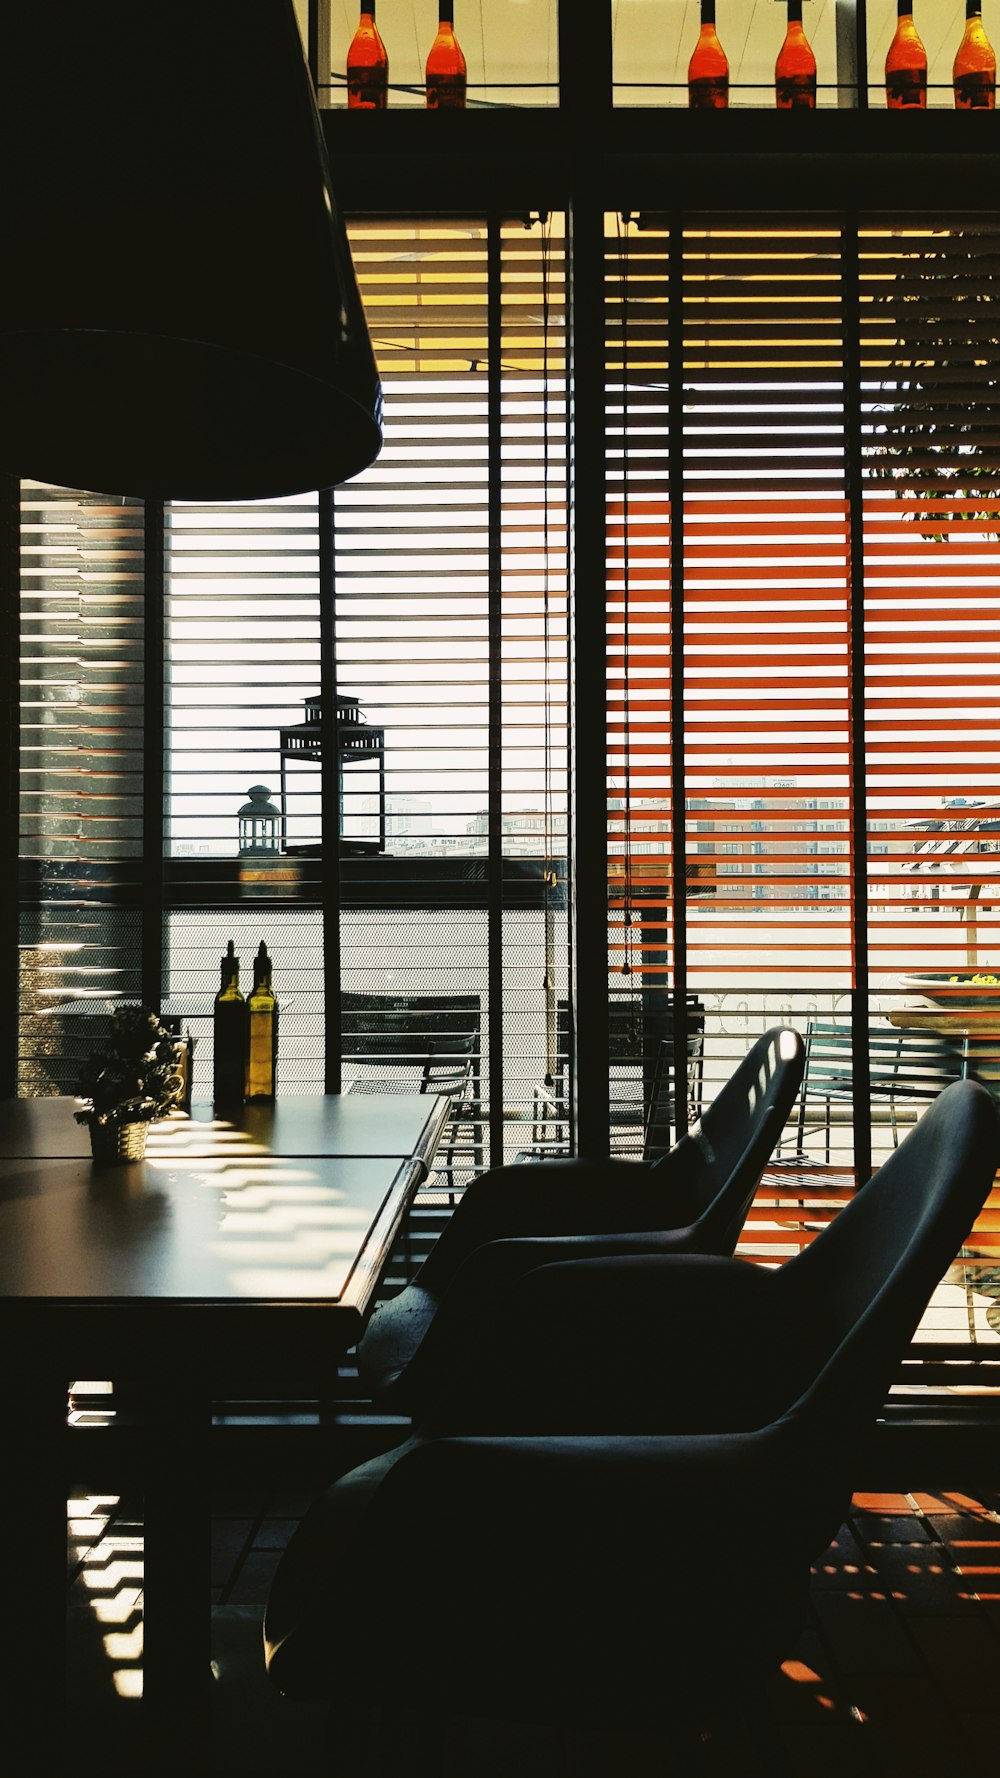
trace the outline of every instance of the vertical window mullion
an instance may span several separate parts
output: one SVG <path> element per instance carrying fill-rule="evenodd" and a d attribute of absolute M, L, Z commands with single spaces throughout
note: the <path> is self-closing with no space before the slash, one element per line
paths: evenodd
<path fill-rule="evenodd" d="M 488 886 L 487 979 L 489 1015 L 489 1078 L 488 1083 L 490 1164 L 497 1164 L 503 1157 L 504 1064 L 502 785 L 502 497 L 502 279 L 500 218 L 495 213 L 488 218 L 487 259 L 488 366 L 487 429 L 488 479 Z"/>
<path fill-rule="evenodd" d="M 0 526 L 0 620 L 2 640 L 0 658 L 5 663 L 3 689 L 5 719 L 0 737 L 0 820 L 5 834 L 17 835 L 20 788 L 19 685 L 20 653 L 20 485 L 17 476 L 0 476 L 1 519 Z M 15 1009 L 15 1016 L 4 1019 L 0 1039 L 0 1096 L 11 1097 L 17 1093 L 20 1012 L 19 931 L 9 929 L 7 941 L 0 950 L 0 987 L 6 1007 Z"/>
<path fill-rule="evenodd" d="M 342 1016 L 341 1009 L 340 776 L 341 771 L 338 708 L 335 539 L 336 511 L 332 489 L 319 491 L 318 518 L 318 557 L 321 696 L 322 700 L 321 757 L 321 895 L 324 997 L 324 1091 L 334 1093 L 341 1091 Z"/>
<path fill-rule="evenodd" d="M 603 210 L 593 202 L 574 205 L 571 215 L 570 377 L 572 453 L 570 476 L 572 563 L 570 578 L 571 640 L 570 697 L 571 724 L 572 898 L 574 974 L 575 1094 L 579 1153 L 595 1159 L 608 1153 L 610 1105 L 609 1060 L 608 926 L 607 669 L 608 635 L 605 562 L 607 481 L 605 434 L 605 255 Z"/>
<path fill-rule="evenodd" d="M 842 276 L 846 486 L 849 531 L 847 564 L 848 590 L 849 679 L 848 696 L 850 811 L 852 972 L 852 1046 L 855 1164 L 857 1183 L 862 1184 L 871 1173 L 872 1147 L 870 1108 L 868 891 L 867 853 L 868 835 L 865 716 L 865 595 L 862 478 L 861 380 L 858 244 L 858 220 L 853 214 L 844 221 L 842 256 Z"/>
<path fill-rule="evenodd" d="M 159 1010 L 163 994 L 163 969 L 165 944 L 164 915 L 165 796 L 164 709 L 165 671 L 165 529 L 163 501 L 148 499 L 144 506 L 143 608 L 143 781 L 141 901 L 141 994 L 144 1005 Z"/>
<path fill-rule="evenodd" d="M 668 254 L 668 314 L 672 319 L 669 338 L 669 372 L 668 494 L 670 506 L 670 746 L 671 872 L 668 935 L 672 963 L 671 980 L 674 995 L 673 1044 L 673 1077 L 676 1082 L 687 1080 L 687 1022 L 682 1013 L 686 1006 L 688 964 L 687 949 L 686 794 L 684 668 L 685 625 L 684 520 L 685 485 L 683 300 L 684 234 L 680 216 L 671 218 Z M 673 1094 L 675 1123 L 678 1138 L 687 1127 L 687 1093 L 678 1091 Z"/>

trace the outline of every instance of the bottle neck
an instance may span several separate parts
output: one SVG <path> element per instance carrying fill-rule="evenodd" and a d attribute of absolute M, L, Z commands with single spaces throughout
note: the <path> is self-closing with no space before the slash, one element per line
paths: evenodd
<path fill-rule="evenodd" d="M 912 18 L 913 6 L 912 0 L 897 0 L 897 19 Z"/>
<path fill-rule="evenodd" d="M 439 27 L 454 27 L 454 0 L 439 0 L 438 8 L 439 20 Z"/>
<path fill-rule="evenodd" d="M 978 19 L 981 15 L 982 9 L 981 0 L 966 0 L 965 15 L 967 20 Z"/>
<path fill-rule="evenodd" d="M 716 21 L 715 12 L 715 0 L 701 0 L 701 22 L 703 26 L 708 25 L 714 26 Z"/>
<path fill-rule="evenodd" d="M 376 0 L 366 0 L 366 3 L 362 5 L 360 13 L 360 21 L 363 25 L 366 21 L 374 23 L 375 19 L 376 5 Z"/>
<path fill-rule="evenodd" d="M 787 19 L 788 23 L 802 23 L 803 16 L 802 7 L 802 0 L 787 0 Z"/>

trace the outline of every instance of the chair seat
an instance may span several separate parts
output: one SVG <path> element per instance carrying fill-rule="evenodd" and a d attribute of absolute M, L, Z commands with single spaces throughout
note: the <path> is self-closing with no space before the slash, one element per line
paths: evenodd
<path fill-rule="evenodd" d="M 573 1440 L 412 1440 L 352 1471 L 315 1504 L 285 1551 L 268 1599 L 264 1641 L 270 1678 L 288 1698 L 334 1697 L 334 1723 L 356 1710 L 515 1716 L 521 1721 L 660 1722 L 677 1716 L 699 1718 L 718 1703 L 721 1670 L 728 1690 L 759 1682 L 761 1666 L 784 1658 L 801 1624 L 812 1559 L 831 1541 L 846 1503 L 839 1497 L 820 1533 L 794 1535 L 785 1492 L 805 1478 L 794 1438 L 770 1428 L 731 1439 Z M 436 1529 L 428 1582 L 396 1608 L 399 1532 L 403 1521 Z M 435 1660 L 395 1659 L 387 1687 L 385 1627 L 399 1635 L 404 1624 L 423 1650 L 442 1651 Z M 784 1547 L 795 1538 L 796 1561 L 781 1563 L 764 1586 L 759 1548 Z M 693 1538 L 664 1531 L 689 1521 L 695 1502 L 712 1535 Z M 722 1445 L 730 1446 L 738 1471 L 718 1463 Z M 733 1481 L 740 1491 L 740 1514 L 732 1515 Z M 330 1608 L 335 1600 L 351 1600 L 353 1609 Z"/>

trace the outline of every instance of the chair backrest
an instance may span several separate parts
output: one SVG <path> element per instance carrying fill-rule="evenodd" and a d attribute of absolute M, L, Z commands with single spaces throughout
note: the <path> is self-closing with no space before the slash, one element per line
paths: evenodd
<path fill-rule="evenodd" d="M 661 1160 L 651 1163 L 651 1172 L 661 1167 L 677 1175 L 679 1204 L 675 1222 L 697 1226 L 697 1250 L 703 1253 L 732 1254 L 765 1166 L 773 1152 L 798 1093 L 805 1065 L 805 1047 L 800 1033 L 791 1026 L 775 1026 L 758 1038 L 705 1110 L 700 1121 Z"/>
<path fill-rule="evenodd" d="M 985 1086 L 963 1079 L 947 1086 L 869 1181 L 863 1185 L 813 1243 L 780 1267 L 780 1287 L 801 1303 L 795 1363 L 808 1382 L 791 1413 L 811 1419 L 820 1437 L 824 1428 L 870 1422 L 884 1400 L 895 1368 L 937 1284 L 967 1236 L 991 1189 L 1000 1159 L 1000 1110 Z"/>
<path fill-rule="evenodd" d="M 435 1094 L 457 1098 L 467 1097 L 473 1089 L 475 1064 L 478 1046 L 476 1035 L 469 1033 L 464 1036 L 455 1036 L 448 1038 L 432 1038 L 427 1040 L 419 1090 L 421 1094 Z"/>
<path fill-rule="evenodd" d="M 868 1089 L 870 1096 L 933 1100 L 945 1087 L 961 1076 L 961 1057 L 957 1049 L 936 1033 L 905 1032 L 875 1025 L 868 1032 L 869 1067 Z M 806 1062 L 802 1096 L 803 1113 L 807 1099 L 852 1098 L 854 1093 L 853 1074 L 854 1039 L 851 1025 L 809 1018 L 806 1028 Z"/>
<path fill-rule="evenodd" d="M 479 995 L 449 994 L 373 994 L 345 991 L 341 997 L 342 1051 L 345 1059 L 366 1063 L 391 1062 L 422 1062 L 428 1051 L 430 1041 L 450 1041 L 454 1051 L 460 1039 L 472 1036 L 479 1048 L 481 1016 L 481 1004 Z"/>

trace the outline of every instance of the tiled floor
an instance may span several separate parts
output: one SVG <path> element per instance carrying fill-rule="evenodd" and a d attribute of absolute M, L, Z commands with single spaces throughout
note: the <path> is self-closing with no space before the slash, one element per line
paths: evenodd
<path fill-rule="evenodd" d="M 718 1725 L 708 1738 L 682 1755 L 642 1736 L 599 1737 L 563 1735 L 541 1744 L 498 1729 L 453 1729 L 441 1778 L 510 1778 L 724 1778 L 944 1778 L 993 1763 L 1000 1740 L 1000 1495 L 999 1491 L 971 1496 L 956 1492 L 856 1496 L 842 1535 L 814 1571 L 809 1619 L 795 1655 L 774 1678 L 765 1729 Z M 234 1490 L 218 1501 L 214 1524 L 215 1746 L 204 1770 L 220 1773 L 272 1773 L 287 1778 L 335 1769 L 339 1778 L 363 1778 L 342 1764 L 324 1765 L 322 1710 L 278 1699 L 262 1673 L 260 1617 L 274 1565 L 308 1500 L 310 1490 L 293 1484 L 264 1495 Z M 69 1518 L 72 1713 L 80 1773 L 140 1772 L 133 1753 L 141 1596 L 141 1529 L 125 1503 L 76 1490 Z M 402 1778 L 413 1768 L 403 1753 L 385 1769 Z"/>
<path fill-rule="evenodd" d="M 267 1492 L 230 1490 L 214 1504 L 212 1571 L 214 1697 L 214 1748 L 203 1769 L 219 1773 L 269 1773 L 291 1778 L 322 1772 L 323 1708 L 289 1703 L 279 1697 L 264 1675 L 261 1636 L 263 1606 L 275 1564 L 311 1497 L 307 1491 L 277 1488 Z M 74 1744 L 74 1772 L 95 1776 L 141 1772 L 136 1753 L 141 1687 L 142 1525 L 126 1500 L 76 1488 L 68 1504 L 69 1651 L 70 1715 Z"/>

